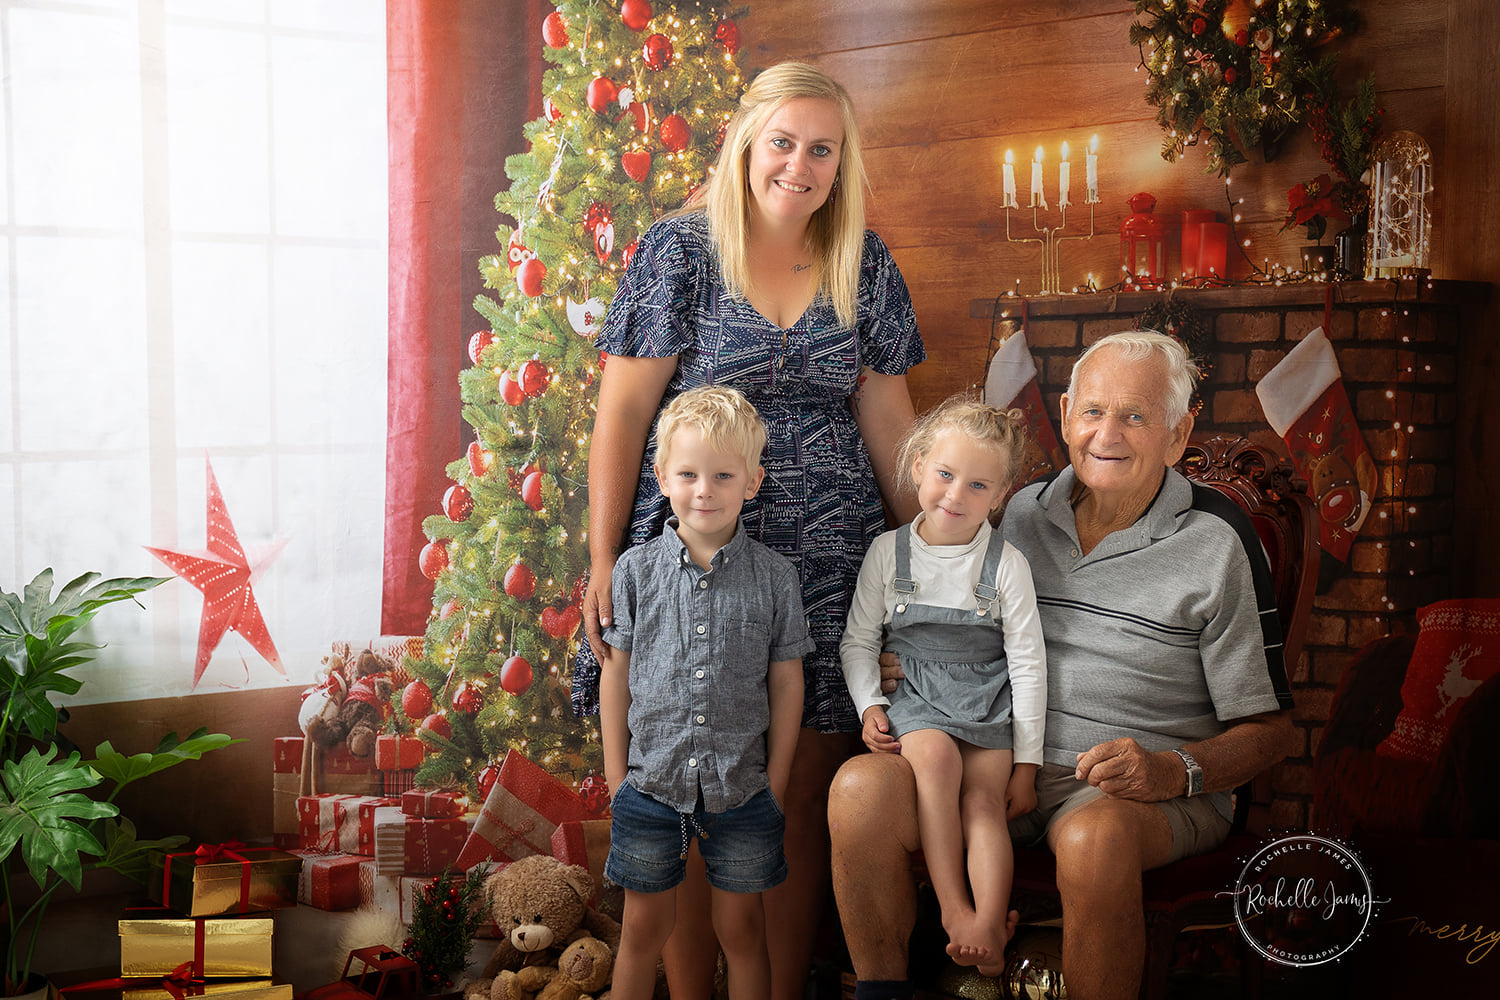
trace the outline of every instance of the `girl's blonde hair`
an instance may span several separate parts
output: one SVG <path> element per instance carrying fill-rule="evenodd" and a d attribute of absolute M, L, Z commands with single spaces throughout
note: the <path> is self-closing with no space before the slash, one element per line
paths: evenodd
<path fill-rule="evenodd" d="M 740 299 L 751 285 L 747 246 L 752 206 L 748 180 L 750 147 L 772 115 L 791 99 L 806 98 L 832 100 L 838 104 L 843 129 L 840 162 L 832 193 L 810 218 L 805 240 L 815 259 L 817 286 L 831 301 L 841 325 L 852 328 L 856 318 L 858 281 L 864 241 L 866 176 L 852 101 L 844 88 L 821 70 L 800 62 L 784 62 L 766 69 L 747 87 L 727 128 L 715 169 L 707 182 L 690 198 L 685 210 L 703 209 L 717 250 L 727 292 Z"/>
<path fill-rule="evenodd" d="M 1025 416 L 1019 408 L 1004 410 L 962 395 L 955 395 L 918 417 L 898 447 L 897 458 L 898 486 L 915 491 L 916 484 L 912 471 L 914 464 L 932 450 L 940 434 L 953 429 L 980 444 L 989 446 L 1007 463 L 1006 482 L 1000 486 L 1006 492 L 1017 475 L 1022 471 L 1027 444 Z"/>
<path fill-rule="evenodd" d="M 759 466 L 766 439 L 765 426 L 757 410 L 738 390 L 723 386 L 710 385 L 688 390 L 675 397 L 662 411 L 658 420 L 656 464 L 664 467 L 668 460 L 673 437 L 680 428 L 689 427 L 696 429 L 711 449 L 723 455 L 739 454 L 745 458 L 748 469 L 753 470 Z"/>

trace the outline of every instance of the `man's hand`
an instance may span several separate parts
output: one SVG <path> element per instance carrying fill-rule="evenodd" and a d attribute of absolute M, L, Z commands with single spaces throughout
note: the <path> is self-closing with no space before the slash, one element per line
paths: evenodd
<path fill-rule="evenodd" d="M 882 652 L 879 657 L 882 694 L 889 695 L 895 691 L 899 680 L 905 677 L 898 655 L 892 652 Z"/>
<path fill-rule="evenodd" d="M 1123 738 L 1102 743 L 1083 753 L 1078 754 L 1077 778 L 1099 788 L 1109 798 L 1147 802 L 1162 801 L 1177 797 L 1186 790 L 1185 767 L 1179 757 L 1171 752 L 1148 753 L 1132 738 Z"/>
<path fill-rule="evenodd" d="M 890 725 L 888 716 L 881 706 L 872 706 L 864 712 L 862 736 L 865 744 L 871 752 L 900 753 L 900 742 L 890 734 Z"/>

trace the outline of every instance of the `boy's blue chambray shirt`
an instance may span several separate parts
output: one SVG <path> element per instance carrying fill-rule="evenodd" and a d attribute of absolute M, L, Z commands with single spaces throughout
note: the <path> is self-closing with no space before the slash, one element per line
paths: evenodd
<path fill-rule="evenodd" d="M 736 808 L 767 787 L 766 737 L 770 718 L 767 682 L 769 663 L 800 658 L 816 648 L 808 633 L 797 571 L 786 558 L 748 537 L 741 523 L 730 541 L 714 555 L 706 572 L 695 564 L 676 532 L 677 518 L 672 517 L 659 537 L 626 550 L 615 565 L 612 581 L 613 623 L 603 634 L 610 646 L 630 652 L 628 728 L 630 732 L 627 777 L 634 788 L 681 812 L 695 811 L 701 790 L 703 808 L 714 814 Z"/>

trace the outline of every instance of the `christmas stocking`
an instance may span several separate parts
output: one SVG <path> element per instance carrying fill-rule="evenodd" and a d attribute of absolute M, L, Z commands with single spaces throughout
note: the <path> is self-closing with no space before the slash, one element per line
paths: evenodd
<path fill-rule="evenodd" d="M 1354 538 L 1369 513 L 1376 484 L 1376 467 L 1361 436 L 1331 344 L 1321 328 L 1315 329 L 1257 384 L 1256 391 L 1270 426 L 1284 439 L 1296 469 L 1307 481 L 1320 515 L 1320 544 L 1324 554 L 1320 569 L 1319 591 L 1330 586 L 1346 560 Z"/>
<path fill-rule="evenodd" d="M 1019 331 L 1004 339 L 990 363 L 983 394 L 984 402 L 1002 408 L 1019 408 L 1026 417 L 1028 445 L 1023 467 L 1014 479 L 1018 486 L 1065 466 L 1067 459 L 1047 412 L 1037 381 L 1037 370 L 1023 333 Z"/>

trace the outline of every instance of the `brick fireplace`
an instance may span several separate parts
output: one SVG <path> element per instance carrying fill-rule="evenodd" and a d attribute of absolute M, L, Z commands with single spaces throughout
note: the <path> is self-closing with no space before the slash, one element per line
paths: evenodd
<path fill-rule="evenodd" d="M 1416 608 L 1449 597 L 1454 541 L 1455 428 L 1458 345 L 1462 336 L 1473 335 L 1490 289 L 1483 283 L 1405 279 L 1373 282 L 1313 283 L 1177 290 L 972 300 L 969 315 L 990 325 L 991 347 L 1020 327 L 1024 313 L 1027 341 L 1038 367 L 1040 385 L 1054 422 L 1072 363 L 1083 348 L 1109 333 L 1134 327 L 1136 317 L 1167 294 L 1196 311 L 1212 332 L 1204 351 L 1213 367 L 1200 391 L 1204 402 L 1193 434 L 1237 433 L 1286 454 L 1286 446 L 1266 421 L 1254 386 L 1307 334 L 1325 323 L 1359 427 L 1376 463 L 1379 484 L 1372 508 L 1339 575 L 1316 597 L 1303 654 L 1292 670 L 1298 745 L 1273 774 L 1272 827 L 1306 829 L 1312 793 L 1312 759 L 1342 670 L 1358 650 L 1372 639 L 1413 629 Z"/>

